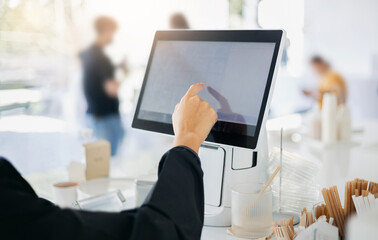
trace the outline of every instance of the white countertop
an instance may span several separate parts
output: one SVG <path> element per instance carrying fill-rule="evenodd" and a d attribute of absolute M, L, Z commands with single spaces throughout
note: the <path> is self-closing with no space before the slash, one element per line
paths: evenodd
<path fill-rule="evenodd" d="M 78 160 L 79 156 L 73 156 L 73 153 L 79 153 L 80 145 L 73 143 L 79 143 L 71 135 L 60 132 L 34 133 L 30 132 L 0 132 L 0 152 L 11 160 L 31 184 L 40 196 L 51 199 L 51 183 L 68 180 L 67 165 L 72 160 Z M 378 147 L 361 145 L 364 135 L 357 133 L 352 137 L 356 144 L 345 144 L 330 146 L 323 146 L 315 141 L 309 141 L 297 136 L 295 143 L 290 139 L 294 136 L 290 135 L 284 138 L 283 146 L 285 150 L 299 155 L 306 159 L 319 163 L 320 168 L 319 177 L 319 185 L 323 187 L 338 186 L 340 198 L 344 199 L 344 183 L 355 178 L 361 178 L 372 181 L 378 182 Z M 123 156 L 112 160 L 111 173 L 112 177 L 135 177 L 153 172 L 160 157 L 170 146 L 171 138 L 154 134 L 132 130 L 128 132 L 128 139 L 123 147 L 128 149 Z M 226 234 L 226 228 L 214 227 L 204 227 L 202 239 L 237 239 Z M 279 136 L 271 132 L 268 139 L 270 148 L 279 146 Z M 27 149 L 21 151 L 14 149 L 16 145 Z M 373 124 L 378 125 L 376 119 Z"/>

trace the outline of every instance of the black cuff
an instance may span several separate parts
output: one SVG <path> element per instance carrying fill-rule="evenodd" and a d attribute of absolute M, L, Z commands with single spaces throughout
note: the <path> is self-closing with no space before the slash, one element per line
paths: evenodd
<path fill-rule="evenodd" d="M 180 145 L 173 148 L 174 149 L 182 149 L 186 150 L 190 152 L 195 156 L 198 161 L 200 161 L 199 155 L 193 150 L 192 149 L 188 147 L 183 145 Z"/>

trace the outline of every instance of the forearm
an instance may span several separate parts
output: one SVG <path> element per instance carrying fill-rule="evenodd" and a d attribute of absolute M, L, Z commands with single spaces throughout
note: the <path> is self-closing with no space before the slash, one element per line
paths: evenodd
<path fill-rule="evenodd" d="M 200 138 L 194 134 L 188 133 L 188 134 L 176 136 L 175 137 L 173 145 L 174 147 L 183 146 L 187 147 L 194 151 L 197 155 L 198 154 L 201 143 L 202 142 Z"/>
<path fill-rule="evenodd" d="M 185 239 L 199 239 L 201 234 L 203 222 L 204 208 L 203 175 L 201 168 L 199 159 L 196 153 L 184 147 L 175 147 L 166 153 L 161 160 L 159 167 L 159 178 L 153 191 L 142 208 L 149 208 L 157 210 L 174 224 L 180 236 L 185 236 Z"/>

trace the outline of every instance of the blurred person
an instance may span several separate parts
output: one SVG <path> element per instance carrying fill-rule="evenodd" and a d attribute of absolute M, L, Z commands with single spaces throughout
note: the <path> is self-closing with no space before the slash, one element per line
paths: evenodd
<path fill-rule="evenodd" d="M 47 239 L 51 240 L 64 239 L 89 239 L 93 240 L 102 239 L 139 240 L 143 239 L 166 240 L 200 240 L 204 219 L 204 196 L 203 173 L 200 160 L 198 154 L 200 146 L 207 136 L 217 120 L 217 113 L 209 104 L 198 97 L 197 93 L 204 88 L 204 84 L 196 84 L 191 86 L 187 92 L 176 106 L 172 116 L 173 129 L 175 134 L 173 146 L 160 160 L 158 171 L 158 179 L 142 207 L 117 213 L 105 212 L 93 212 L 70 209 L 62 209 L 42 197 L 40 199 L 28 183 L 8 161 L 0 157 L 0 191 L 2 195 L 0 199 L 0 239 L 22 240 L 31 239 Z"/>
<path fill-rule="evenodd" d="M 171 29 L 188 29 L 190 28 L 187 20 L 184 14 L 180 13 L 176 13 L 172 14 L 169 20 L 169 25 Z"/>
<path fill-rule="evenodd" d="M 118 91 L 120 84 L 115 78 L 115 71 L 116 67 L 112 64 L 111 60 L 105 55 L 104 48 L 111 44 L 115 33 L 117 29 L 117 24 L 115 20 L 109 17 L 101 16 L 96 19 L 94 25 L 96 33 L 96 38 L 93 44 L 81 53 L 81 57 L 83 68 L 83 77 L 84 93 L 87 103 L 87 114 L 86 121 L 89 128 L 93 129 L 95 138 L 100 139 L 105 139 L 109 141 L 111 145 L 111 154 L 115 155 L 118 147 L 124 135 L 124 131 L 121 120 L 119 110 L 119 106 Z M 124 71 L 127 72 L 127 67 L 125 63 L 122 66 Z"/>
<path fill-rule="evenodd" d="M 324 93 L 329 93 L 327 92 L 333 93 L 337 96 L 338 104 L 345 104 L 347 97 L 347 88 L 346 83 L 340 74 L 336 73 L 331 67 L 329 63 L 319 56 L 315 56 L 311 58 L 310 63 L 312 67 L 319 77 L 319 85 L 317 90 L 313 91 L 303 90 L 303 93 L 307 96 L 311 97 L 318 101 L 321 108 Z"/>

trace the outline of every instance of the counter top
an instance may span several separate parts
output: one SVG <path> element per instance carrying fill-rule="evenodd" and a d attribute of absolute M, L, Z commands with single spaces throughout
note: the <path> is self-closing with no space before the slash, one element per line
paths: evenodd
<path fill-rule="evenodd" d="M 72 138 L 62 133 L 30 133 L 0 132 L 1 151 L 16 163 L 16 167 L 20 167 L 23 174 L 40 196 L 51 199 L 51 183 L 67 180 L 68 176 L 66 169 L 68 162 L 76 159 L 72 156 L 72 152 L 81 152 L 76 149 L 72 151 L 73 143 Z M 363 133 L 359 132 L 353 135 L 353 140 L 358 144 L 343 144 L 331 146 L 323 146 L 314 142 L 308 141 L 302 137 L 290 134 L 284 137 L 283 146 L 285 150 L 299 155 L 306 159 L 318 163 L 320 167 L 318 179 L 320 187 L 328 187 L 336 185 L 339 190 L 340 198 L 344 199 L 344 182 L 357 178 L 378 182 L 378 147 L 361 145 L 360 143 L 364 137 Z M 112 159 L 112 177 L 132 177 L 149 173 L 155 170 L 160 157 L 171 144 L 171 138 L 164 136 L 132 130 L 129 134 L 124 147 L 128 147 L 128 153 L 117 159 Z M 202 239 L 238 239 L 226 234 L 226 228 L 216 227 L 204 227 Z M 280 138 L 276 133 L 271 132 L 268 137 L 270 148 L 279 146 Z M 44 149 L 53 152 L 48 146 L 53 146 L 60 143 L 57 153 L 50 155 L 48 159 L 41 159 L 42 156 L 46 157 L 46 153 L 41 155 L 40 151 Z M 36 149 L 27 149 L 27 151 L 14 151 L 14 146 L 29 146 L 30 141 Z M 61 152 L 72 159 L 66 159 L 58 156 Z M 37 165 L 42 166 L 42 172 L 35 171 Z M 150 143 L 144 142 L 148 134 Z M 374 125 L 378 126 L 378 121 L 375 121 Z M 21 163 L 22 158 L 27 162 Z M 146 147 L 149 143 L 151 147 Z M 161 144 L 159 148 L 155 146 Z M 320 194 L 319 199 L 323 199 Z"/>

